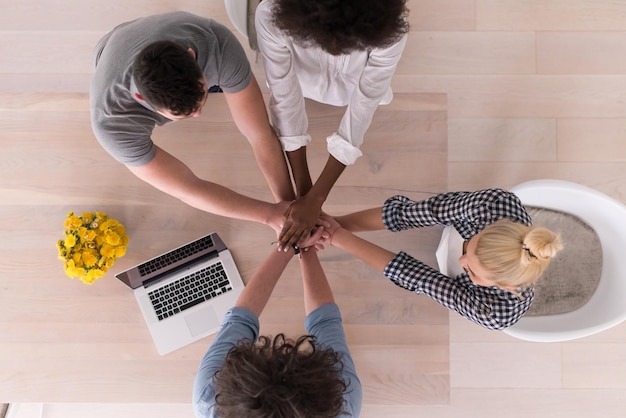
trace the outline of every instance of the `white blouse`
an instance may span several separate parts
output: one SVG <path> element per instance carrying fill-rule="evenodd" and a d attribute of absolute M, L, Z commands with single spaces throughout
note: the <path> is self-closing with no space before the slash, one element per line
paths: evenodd
<path fill-rule="evenodd" d="M 271 95 L 269 108 L 271 120 L 285 151 L 293 151 L 309 143 L 308 124 L 304 101 L 305 97 L 319 102 L 336 106 L 348 106 L 336 132 L 327 137 L 328 151 L 332 156 L 345 165 L 352 165 L 362 154 L 359 149 L 378 105 L 389 103 L 393 96 L 390 87 L 391 80 L 406 44 L 407 34 L 390 47 L 355 51 L 347 55 L 334 56 L 324 51 L 320 47 L 299 45 L 272 24 L 273 0 L 267 0 L 260 3 L 256 11 L 255 22 L 259 48 L 263 56 L 265 71 Z"/>

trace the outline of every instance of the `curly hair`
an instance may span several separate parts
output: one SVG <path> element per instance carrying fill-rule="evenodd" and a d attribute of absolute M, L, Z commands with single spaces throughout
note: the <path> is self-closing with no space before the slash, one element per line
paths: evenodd
<path fill-rule="evenodd" d="M 316 345 L 316 337 L 308 335 L 302 336 L 294 343 L 286 340 L 284 334 L 278 334 L 272 341 L 269 337 L 261 336 L 257 343 L 242 339 L 227 355 L 223 367 L 215 374 L 213 382 L 216 395 L 215 413 L 217 417 L 256 418 L 264 417 L 287 418 L 324 418 L 336 417 L 345 412 L 343 395 L 347 388 L 347 383 L 340 377 L 343 366 L 341 355 L 329 348 L 323 349 Z"/>
<path fill-rule="evenodd" d="M 203 73 L 193 56 L 186 50 L 174 42 L 166 41 L 159 41 L 149 45 L 140 52 L 133 63 L 132 75 L 139 92 L 147 102 L 157 110 L 166 110 L 175 115 L 189 116 L 197 111 L 206 93 L 206 88 L 203 82 Z"/>
<path fill-rule="evenodd" d="M 316 45 L 332 55 L 348 54 L 350 51 L 389 46 L 399 40 L 409 30 L 407 15 L 406 0 L 275 0 L 273 11 L 273 22 L 278 28 L 303 45 Z"/>

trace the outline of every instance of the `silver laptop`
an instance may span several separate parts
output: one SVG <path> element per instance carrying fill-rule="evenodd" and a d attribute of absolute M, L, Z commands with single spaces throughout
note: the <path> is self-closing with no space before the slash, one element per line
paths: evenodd
<path fill-rule="evenodd" d="M 163 355 L 175 350 L 218 331 L 223 316 L 235 303 L 244 287 L 243 282 L 230 252 L 217 233 L 212 233 L 142 263 L 115 275 L 132 289 L 145 319 L 159 354 Z"/>

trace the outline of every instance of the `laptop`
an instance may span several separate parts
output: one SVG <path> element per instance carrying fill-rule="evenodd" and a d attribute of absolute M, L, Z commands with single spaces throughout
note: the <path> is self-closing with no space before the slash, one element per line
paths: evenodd
<path fill-rule="evenodd" d="M 159 354 L 164 355 L 218 331 L 224 315 L 235 303 L 244 287 L 243 282 L 229 250 L 217 233 L 211 233 L 114 275 L 132 289 L 139 305 Z"/>

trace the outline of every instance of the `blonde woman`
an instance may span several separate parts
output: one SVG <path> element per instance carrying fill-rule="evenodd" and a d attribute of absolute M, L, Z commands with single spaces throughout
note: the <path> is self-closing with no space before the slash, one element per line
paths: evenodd
<path fill-rule="evenodd" d="M 519 320 L 530 307 L 534 296 L 533 285 L 562 246 L 558 235 L 545 228 L 532 226 L 532 220 L 514 193 L 499 189 L 487 189 L 473 192 L 453 192 L 440 194 L 421 201 L 415 201 L 403 196 L 395 196 L 388 199 L 383 206 L 335 218 L 324 216 L 327 225 L 323 241 L 348 252 L 380 271 L 395 284 L 418 294 L 425 294 L 441 304 L 485 328 L 499 330 L 509 327 Z M 353 232 L 386 229 L 396 232 L 407 229 L 434 225 L 452 225 L 459 235 L 458 270 L 448 276 L 403 252 L 395 254 L 357 236 Z"/>

